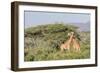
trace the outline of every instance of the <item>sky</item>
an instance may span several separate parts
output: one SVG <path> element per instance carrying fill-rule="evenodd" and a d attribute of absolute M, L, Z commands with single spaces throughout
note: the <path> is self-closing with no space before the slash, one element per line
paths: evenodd
<path fill-rule="evenodd" d="M 87 32 L 90 28 L 90 14 L 84 13 L 74 13 L 60 12 L 45 12 L 41 11 L 43 12 L 35 11 L 24 11 L 24 22 L 25 28 L 33 26 L 46 24 L 53 23 L 63 23 L 67 24 L 68 23 L 72 23 L 77 26 L 80 27 L 81 30 L 87 30 Z"/>

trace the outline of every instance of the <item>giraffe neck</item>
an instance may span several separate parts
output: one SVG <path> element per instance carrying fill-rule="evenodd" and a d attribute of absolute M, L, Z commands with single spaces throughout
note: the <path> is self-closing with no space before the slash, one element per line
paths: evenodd
<path fill-rule="evenodd" d="M 69 40 L 65 42 L 65 44 L 70 43 L 71 43 L 72 39 L 73 39 L 73 35 L 71 35 L 69 39 L 67 39 Z"/>

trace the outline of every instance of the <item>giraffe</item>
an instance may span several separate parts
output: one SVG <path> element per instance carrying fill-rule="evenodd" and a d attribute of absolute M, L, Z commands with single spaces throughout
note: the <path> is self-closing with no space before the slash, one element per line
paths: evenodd
<path fill-rule="evenodd" d="M 71 34 L 67 34 L 71 36 L 70 37 L 65 43 L 61 44 L 60 48 L 62 52 L 64 49 L 70 50 L 72 46 L 73 49 L 75 49 L 73 50 L 80 51 L 80 44 L 77 39 L 74 35 L 74 32 L 69 33 Z"/>
<path fill-rule="evenodd" d="M 72 45 L 74 50 L 79 51 L 80 51 L 80 44 L 75 37 L 75 35 L 72 40 L 72 44 L 74 45 Z"/>
<path fill-rule="evenodd" d="M 69 33 L 71 34 L 67 34 L 70 35 L 69 39 L 64 43 L 60 45 L 61 52 L 62 51 L 67 49 L 69 52 L 71 45 L 71 44 L 74 34 L 74 32 Z"/>

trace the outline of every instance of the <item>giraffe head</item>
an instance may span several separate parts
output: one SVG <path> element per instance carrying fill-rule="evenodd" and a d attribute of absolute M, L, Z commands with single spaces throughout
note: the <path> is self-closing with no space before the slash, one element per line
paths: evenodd
<path fill-rule="evenodd" d="M 74 32 L 70 32 L 69 31 L 68 36 L 70 36 L 74 35 Z"/>
<path fill-rule="evenodd" d="M 71 35 L 74 35 L 74 32 L 71 32 Z"/>

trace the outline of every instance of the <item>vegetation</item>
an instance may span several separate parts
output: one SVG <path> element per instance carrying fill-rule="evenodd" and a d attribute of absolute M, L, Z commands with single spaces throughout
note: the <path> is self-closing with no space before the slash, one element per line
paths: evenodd
<path fill-rule="evenodd" d="M 57 60 L 72 59 L 83 59 L 90 58 L 90 32 L 82 32 L 82 31 L 80 32 L 78 31 L 78 27 L 72 25 L 68 25 L 67 23 L 67 25 L 62 23 L 60 24 L 56 23 L 58 24 L 54 23 L 56 24 L 52 24 L 40 25 L 28 28 L 25 29 L 25 35 L 24 33 L 25 39 L 24 53 L 25 57 L 24 60 L 27 61 L 36 61 L 51 60 Z M 71 51 L 67 51 L 67 50 L 62 52 L 61 53 L 60 48 L 59 46 L 68 39 L 68 32 L 72 32 L 71 31 L 75 32 L 75 36 L 77 37 L 80 42 L 81 46 L 81 51 L 79 52 L 75 52 L 72 48 Z"/>

